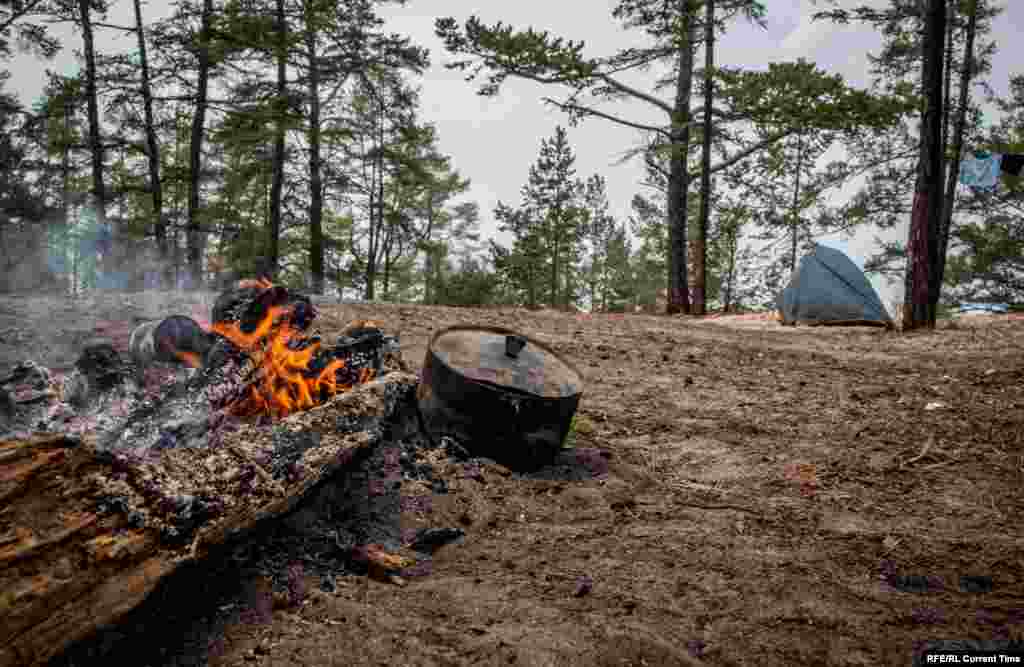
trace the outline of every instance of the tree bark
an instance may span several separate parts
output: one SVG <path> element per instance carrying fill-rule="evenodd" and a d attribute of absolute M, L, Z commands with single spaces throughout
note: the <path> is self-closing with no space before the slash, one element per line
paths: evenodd
<path fill-rule="evenodd" d="M 424 236 L 427 246 L 424 256 L 425 266 L 424 270 L 425 274 L 424 289 L 424 303 L 427 305 L 433 305 L 433 291 L 432 289 L 435 278 L 434 273 L 434 261 L 435 251 L 431 245 L 434 221 L 435 217 L 434 198 L 433 192 L 428 192 L 427 211 L 427 224 Z"/>
<path fill-rule="evenodd" d="M 285 9 L 285 0 L 276 0 L 276 17 L 278 32 L 276 98 L 276 112 L 274 143 L 272 162 L 272 179 L 270 195 L 270 206 L 266 253 L 264 270 L 270 278 L 276 275 L 279 263 L 281 220 L 285 154 L 285 115 L 287 111 L 287 27 Z"/>
<path fill-rule="evenodd" d="M 78 0 L 79 18 L 83 36 L 83 54 L 85 62 L 85 89 L 89 130 L 88 140 L 91 157 L 91 165 L 93 206 L 97 226 L 101 230 L 106 230 L 106 195 L 103 172 L 104 164 L 104 150 L 102 141 L 97 98 L 94 35 L 91 17 L 91 4 L 89 0 Z M 119 239 L 115 233 L 111 244 L 103 253 L 103 260 L 101 264 L 105 273 L 113 270 L 116 266 L 114 251 Z"/>
<path fill-rule="evenodd" d="M 308 210 L 310 229 L 310 240 L 309 259 L 313 294 L 322 294 L 324 287 L 324 257 L 325 251 L 323 239 L 323 194 L 321 155 L 321 143 L 320 74 L 317 50 L 316 28 L 312 23 L 312 18 L 307 15 L 306 36 L 309 68 L 308 79 L 308 89 L 310 108 L 308 137 L 309 147 L 310 198 Z M 307 3 L 307 12 L 312 12 Z"/>
<path fill-rule="evenodd" d="M 947 19 L 944 40 L 944 58 L 943 107 L 941 141 L 944 151 L 949 145 L 949 131 L 951 104 L 952 69 L 954 33 L 953 35 L 954 22 L 951 15 L 947 15 Z M 947 12 L 956 12 L 953 8 L 956 0 L 949 0 L 947 7 Z"/>
<path fill-rule="evenodd" d="M 801 172 L 803 164 L 803 133 L 797 134 L 797 152 L 795 182 L 791 213 L 792 219 L 792 232 L 791 253 L 790 270 L 795 273 L 797 265 L 799 222 L 799 199 L 801 179 Z"/>
<path fill-rule="evenodd" d="M 689 183 L 687 168 L 689 145 L 690 100 L 692 96 L 693 58 L 691 6 L 689 0 L 680 0 L 680 8 L 683 13 L 684 33 L 678 56 L 677 87 L 670 134 L 672 145 L 668 183 L 669 266 L 668 295 L 666 310 L 668 314 L 690 313 L 690 300 L 687 270 L 687 199 Z"/>
<path fill-rule="evenodd" d="M 706 249 L 710 215 L 710 202 L 712 193 L 711 178 L 711 162 L 713 90 L 714 48 L 714 0 L 706 0 L 705 29 L 705 85 L 701 183 L 701 200 L 700 217 L 692 249 L 692 257 L 694 264 L 694 279 L 693 312 L 697 315 L 704 315 L 706 311 Z"/>
<path fill-rule="evenodd" d="M 736 255 L 738 243 L 737 233 L 734 228 L 729 234 L 728 239 L 729 247 L 728 245 L 729 255 L 727 273 L 727 279 L 723 299 L 723 313 L 729 313 L 732 306 L 732 299 L 734 290 L 736 267 Z"/>
<path fill-rule="evenodd" d="M 930 296 L 932 308 L 937 308 L 943 282 L 948 248 L 948 243 L 956 197 L 956 190 L 959 177 L 967 112 L 970 98 L 970 86 L 974 73 L 974 46 L 977 21 L 977 0 L 972 0 L 969 5 L 969 12 L 959 86 L 958 105 L 953 134 L 953 149 L 949 165 L 942 211 L 939 241 L 939 248 L 936 267 L 937 273 Z"/>
<path fill-rule="evenodd" d="M 61 173 L 62 177 L 62 214 L 65 236 L 69 240 L 67 245 L 72 255 L 72 269 L 70 278 L 69 291 L 72 296 L 77 294 L 78 281 L 77 270 L 79 254 L 79 244 L 70 242 L 71 234 L 71 216 L 73 205 L 71 201 L 71 178 L 72 172 L 70 143 L 64 140 L 62 147 Z M 63 100 L 63 129 L 66 137 L 70 136 L 72 115 L 75 107 L 65 94 Z"/>
<path fill-rule="evenodd" d="M 200 242 L 200 188 L 202 165 L 202 150 L 205 128 L 205 119 L 208 103 L 208 80 L 211 67 L 210 48 L 210 39 L 213 4 L 212 0 L 203 0 L 197 57 L 197 88 L 195 98 L 195 106 L 192 120 L 189 153 L 189 190 L 187 208 L 186 238 L 187 250 L 187 267 L 191 289 L 200 289 L 202 285 L 202 246 Z"/>
<path fill-rule="evenodd" d="M 141 70 L 141 94 L 143 99 L 148 163 L 153 211 L 154 231 L 159 259 L 159 287 L 166 287 L 170 279 L 168 274 L 169 264 L 169 250 L 167 241 L 166 224 L 162 214 L 163 193 L 160 172 L 160 153 L 153 111 L 153 105 L 143 20 L 140 0 L 133 0 Z"/>
<path fill-rule="evenodd" d="M 382 295 L 384 299 L 390 299 L 390 281 L 393 247 L 395 235 L 395 228 L 393 224 L 389 224 L 387 228 L 382 246 L 383 254 L 382 289 Z"/>
<path fill-rule="evenodd" d="M 552 216 L 553 214 L 556 221 L 561 217 L 561 212 L 557 210 L 548 213 L 548 222 L 550 231 L 548 239 L 552 249 L 552 260 L 550 282 L 548 308 L 559 309 L 561 300 L 559 293 L 559 239 L 557 229 L 557 222 L 552 222 Z"/>
<path fill-rule="evenodd" d="M 377 153 L 374 159 L 374 167 L 372 173 L 376 180 L 371 180 L 370 211 L 370 229 L 365 276 L 366 280 L 364 299 L 369 301 L 375 299 L 375 283 L 377 271 L 377 263 L 382 240 L 384 209 L 384 149 L 385 133 L 384 129 L 385 119 L 385 109 L 383 101 L 378 104 L 379 112 L 377 132 Z M 376 222 L 374 214 L 376 208 Z"/>
<path fill-rule="evenodd" d="M 925 105 L 922 115 L 921 132 L 921 153 L 907 247 L 907 262 L 903 319 L 904 330 L 935 326 L 935 310 L 930 299 L 936 277 L 943 192 L 942 172 L 943 60 L 946 14 L 946 0 L 928 0 L 924 31 L 922 80 Z"/>

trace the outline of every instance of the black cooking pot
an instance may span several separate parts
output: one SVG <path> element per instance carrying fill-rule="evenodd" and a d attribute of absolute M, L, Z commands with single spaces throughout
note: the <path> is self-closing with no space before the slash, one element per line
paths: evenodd
<path fill-rule="evenodd" d="M 426 431 L 437 441 L 444 435 L 453 438 L 472 455 L 489 458 L 517 470 L 532 470 L 551 462 L 558 453 L 569 431 L 582 391 L 582 376 L 574 366 L 545 344 L 509 329 L 459 324 L 439 331 L 430 339 L 417 396 Z"/>

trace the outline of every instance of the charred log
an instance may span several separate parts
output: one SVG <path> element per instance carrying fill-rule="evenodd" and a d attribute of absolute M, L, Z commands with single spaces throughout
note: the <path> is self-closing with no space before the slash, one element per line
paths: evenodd
<path fill-rule="evenodd" d="M 223 434 L 241 423 L 239 417 L 244 415 L 248 397 L 263 377 L 258 355 L 247 353 L 225 338 L 215 335 L 216 340 L 207 352 L 205 365 L 192 378 L 172 386 L 156 398 L 145 397 L 122 419 L 97 433 L 97 446 L 104 450 L 130 450 L 139 454 L 181 446 L 199 449 L 217 445 Z M 311 379 L 320 374 L 333 360 L 344 362 L 334 373 L 336 384 L 349 387 L 367 382 L 386 370 L 402 370 L 393 364 L 384 365 L 394 345 L 380 330 L 365 332 L 359 339 L 343 339 L 342 344 L 318 349 L 303 375 Z M 303 341 L 306 346 L 320 341 L 314 338 Z M 322 392 L 317 398 L 322 402 L 329 398 Z"/>
<path fill-rule="evenodd" d="M 125 362 L 108 339 L 93 339 L 86 343 L 72 373 L 64 383 L 63 393 L 65 402 L 80 408 L 84 407 L 121 386 L 130 375 L 134 373 L 134 368 Z"/>
<path fill-rule="evenodd" d="M 222 293 L 215 302 L 212 310 L 211 321 L 213 325 L 235 322 L 239 323 L 243 332 L 251 333 L 272 307 L 292 307 L 292 323 L 299 331 L 306 331 L 316 316 L 316 310 L 309 297 L 279 286 L 273 286 L 266 282 L 254 281 L 241 281 L 234 287 Z"/>
<path fill-rule="evenodd" d="M 50 434 L 0 442 L 0 499 L 6 508 L 0 528 L 0 616 L 0 665 L 43 665 L 66 646 L 117 620 L 146 597 L 156 584 L 185 564 L 204 558 L 211 550 L 262 525 L 265 520 L 285 514 L 326 479 L 351 462 L 356 452 L 383 442 L 391 432 L 390 422 L 411 411 L 417 378 L 407 373 L 393 373 L 333 397 L 326 403 L 271 424 L 237 422 L 223 433 L 219 445 L 198 449 L 178 444 L 161 449 L 99 449 L 90 435 L 80 439 Z"/>

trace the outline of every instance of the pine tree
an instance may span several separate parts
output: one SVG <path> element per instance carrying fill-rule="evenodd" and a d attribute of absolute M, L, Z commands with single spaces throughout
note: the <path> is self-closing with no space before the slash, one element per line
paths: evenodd
<path fill-rule="evenodd" d="M 503 284 L 503 288 L 514 302 L 532 309 L 540 305 L 543 277 L 546 273 L 545 267 L 546 255 L 540 241 L 542 236 L 534 230 L 535 224 L 525 209 L 514 209 L 499 201 L 494 211 L 494 216 L 501 231 L 511 233 L 514 239 L 512 248 L 507 248 L 491 240 L 489 249 L 492 263 Z"/>
<path fill-rule="evenodd" d="M 752 218 L 750 207 L 743 203 L 724 202 L 716 208 L 716 216 L 710 236 L 714 241 L 708 248 L 709 288 L 709 299 L 717 299 L 723 312 L 729 312 L 735 309 L 742 297 L 740 286 L 748 267 L 750 251 L 741 244 L 744 229 Z"/>
<path fill-rule="evenodd" d="M 602 296 L 602 307 L 605 312 L 623 312 L 630 306 L 635 305 L 637 296 L 636 275 L 633 264 L 632 245 L 624 223 L 613 230 L 607 242 L 604 268 L 607 281 Z M 661 276 L 660 272 L 655 275 Z"/>
<path fill-rule="evenodd" d="M 584 230 L 584 235 L 587 245 L 588 255 L 585 269 L 583 272 L 588 291 L 587 297 L 592 310 L 607 310 L 612 284 L 608 257 L 612 241 L 617 231 L 614 217 L 609 214 L 609 204 L 606 191 L 606 180 L 601 176 L 596 174 L 588 178 L 585 185 L 584 200 L 586 208 L 587 220 Z"/>
<path fill-rule="evenodd" d="M 633 212 L 629 222 L 632 235 L 639 241 L 639 245 L 629 260 L 634 278 L 633 288 L 634 302 L 630 305 L 648 310 L 655 310 L 659 295 L 664 286 L 663 274 L 668 262 L 669 251 L 667 230 L 664 224 L 664 207 L 662 193 L 657 193 L 650 198 L 635 194 L 631 204 Z"/>
<path fill-rule="evenodd" d="M 956 235 L 958 204 L 956 181 L 963 147 L 978 142 L 980 110 L 969 92 L 989 70 L 995 45 L 984 40 L 993 19 L 1002 11 L 987 0 L 950 1 L 944 8 L 947 18 L 942 34 L 929 37 L 931 57 L 945 72 L 937 84 L 936 99 L 942 102 L 943 114 L 937 120 L 941 162 L 939 178 L 944 184 L 932 246 L 926 251 L 920 248 L 917 257 L 928 255 L 928 271 L 928 309 L 934 312 L 941 296 L 941 288 L 950 234 Z M 906 222 L 911 212 L 906 205 L 920 185 L 920 137 L 906 121 L 884 137 L 859 134 L 847 149 L 854 158 L 845 170 L 851 173 L 868 173 L 868 184 L 848 204 L 834 213 L 836 218 L 846 218 L 850 227 L 864 220 L 885 229 Z M 879 54 L 869 56 L 875 87 L 892 92 L 910 92 L 915 103 L 915 121 L 928 113 L 923 101 L 927 93 L 923 81 L 924 27 L 928 4 L 891 0 L 889 7 L 864 6 L 851 9 L 842 8 L 819 12 L 815 17 L 843 23 L 858 21 L 875 26 L 883 36 L 883 46 Z M 906 290 L 915 271 L 907 261 L 907 243 L 884 243 L 881 252 L 865 261 L 865 270 L 895 277 L 902 269 Z M 912 294 L 908 291 L 904 301 L 910 301 Z M 915 241 L 925 238 L 918 234 Z"/>
<path fill-rule="evenodd" d="M 513 210 L 500 202 L 495 211 L 501 229 L 512 233 L 516 241 L 509 254 L 496 251 L 495 260 L 510 281 L 524 292 L 528 306 L 536 306 L 541 293 L 545 294 L 546 305 L 566 309 L 578 302 L 579 268 L 586 217 L 583 199 L 584 185 L 575 175 L 575 156 L 568 143 L 566 130 L 559 125 L 551 138 L 542 140 L 537 161 L 530 167 L 528 183 L 522 188 L 522 204 L 519 210 Z"/>
<path fill-rule="evenodd" d="M 925 102 L 921 123 L 921 148 L 913 208 L 907 245 L 908 263 L 905 282 L 904 330 L 935 326 L 936 311 L 931 299 L 932 283 L 937 280 L 939 238 L 942 213 L 942 157 L 944 149 L 942 142 L 944 42 L 946 31 L 946 0 L 927 0 L 923 49 L 922 84 Z"/>

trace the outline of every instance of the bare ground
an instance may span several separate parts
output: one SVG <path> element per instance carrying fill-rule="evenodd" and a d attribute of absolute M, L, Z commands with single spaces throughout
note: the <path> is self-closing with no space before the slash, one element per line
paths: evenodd
<path fill-rule="evenodd" d="M 760 320 L 608 315 L 356 304 L 323 307 L 319 327 L 328 333 L 351 319 L 378 319 L 389 333 L 400 332 L 405 358 L 419 367 L 431 332 L 456 322 L 508 326 L 548 342 L 577 364 L 587 379 L 576 446 L 610 453 L 608 476 L 584 481 L 526 479 L 492 467 L 471 478 L 456 474 L 454 461 L 438 462 L 451 473 L 448 493 L 434 496 L 430 522 L 463 527 L 466 539 L 436 553 L 431 574 L 395 585 L 358 577 L 338 577 L 334 592 L 313 591 L 298 608 L 276 608 L 259 623 L 231 613 L 232 604 L 205 608 L 194 591 L 195 608 L 222 619 L 202 631 L 182 623 L 146 629 L 144 642 L 167 647 L 165 664 L 265 665 L 908 665 L 915 646 L 927 639 L 1023 639 L 1024 630 L 1024 320 L 980 320 L 912 334 L 857 328 L 786 328 Z M 80 341 L 98 334 L 118 337 L 134 315 L 208 314 L 208 302 L 107 296 L 87 304 L 23 297 L 0 300 L 0 371 L 26 356 L 60 368 L 70 364 Z M 588 594 L 580 590 L 581 576 L 594 582 Z"/>

